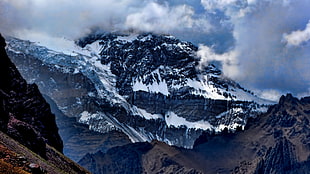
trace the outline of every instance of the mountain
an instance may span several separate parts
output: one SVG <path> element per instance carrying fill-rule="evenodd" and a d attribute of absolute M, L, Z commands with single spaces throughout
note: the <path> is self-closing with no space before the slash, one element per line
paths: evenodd
<path fill-rule="evenodd" d="M 86 155 L 79 163 L 86 166 L 89 170 L 96 174 L 105 173 L 208 173 L 261 174 L 307 174 L 310 170 L 310 128 L 309 124 L 310 116 L 310 97 L 306 97 L 299 100 L 290 94 L 281 97 L 279 103 L 270 107 L 267 112 L 255 118 L 250 118 L 244 130 L 239 130 L 234 133 L 224 132 L 217 134 L 213 132 L 206 132 L 197 139 L 193 149 L 185 149 L 178 147 L 172 146 L 156 141 L 149 143 L 137 143 L 113 148 L 104 153 L 100 152 Z M 131 167 L 125 168 L 119 167 L 123 165 L 128 165 Z"/>
<path fill-rule="evenodd" d="M 39 46 L 43 44 L 7 37 L 7 52 L 27 81 L 32 83 L 36 83 L 42 93 L 55 103 L 55 110 L 60 110 L 66 118 L 76 119 L 81 123 L 88 125 L 89 129 L 105 135 L 109 139 L 115 137 L 108 134 L 112 131 L 119 137 L 128 136 L 131 142 L 150 142 L 155 139 L 165 142 L 170 145 L 192 148 L 195 140 L 206 130 L 213 130 L 220 132 L 226 128 L 233 131 L 239 127 L 243 129 L 248 118 L 254 116 L 266 110 L 266 105 L 271 103 L 259 98 L 249 91 L 243 88 L 237 83 L 223 76 L 220 70 L 212 64 L 208 65 L 201 69 L 197 68 L 200 59 L 196 56 L 197 47 L 188 42 L 181 41 L 171 36 L 163 35 L 143 34 L 93 33 L 80 39 L 76 43 L 66 40 L 62 40 L 61 48 L 56 45 Z M 63 140 L 67 148 L 64 153 L 71 157 L 79 153 L 79 149 L 68 142 L 72 140 L 68 138 Z M 105 152 L 108 148 L 102 146 L 106 141 L 94 141 L 93 144 L 98 144 L 87 150 L 93 153 L 101 149 Z M 109 147 L 127 144 L 128 140 L 120 141 Z M 79 131 L 75 129 L 72 133 L 79 136 Z M 63 137 L 70 137 L 67 132 L 63 132 Z"/>
<path fill-rule="evenodd" d="M 90 173 L 72 161 L 67 158 L 62 154 L 63 148 L 63 143 L 58 133 L 58 129 L 55 120 L 55 115 L 51 113 L 49 104 L 45 101 L 38 88 L 35 84 L 27 84 L 7 55 L 5 49 L 6 44 L 4 39 L 0 34 L 0 109 L 0 173 L 6 173 L 10 172 L 15 173 L 25 173 L 29 172 L 34 173 Z"/>
<path fill-rule="evenodd" d="M 224 77 L 219 69 L 211 63 L 202 68 L 197 68 L 200 59 L 196 56 L 197 47 L 191 44 L 166 35 L 140 34 L 93 33 L 73 43 L 65 40 L 67 47 L 52 50 L 53 45 L 46 47 L 36 43 L 8 37 L 6 50 L 28 82 L 35 82 L 48 100 L 54 113 L 58 114 L 57 123 L 62 126 L 60 131 L 64 140 L 67 153 L 82 165 L 94 173 L 247 173 L 251 174 L 284 173 L 305 173 L 309 172 L 310 156 L 309 135 L 310 97 L 298 99 L 290 95 L 282 96 L 278 104 L 266 107 L 272 103 L 259 98 L 233 81 Z"/>

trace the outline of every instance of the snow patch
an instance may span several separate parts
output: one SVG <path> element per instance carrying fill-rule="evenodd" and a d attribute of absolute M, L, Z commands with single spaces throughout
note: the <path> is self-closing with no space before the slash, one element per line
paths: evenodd
<path fill-rule="evenodd" d="M 178 116 L 178 115 L 171 111 L 168 111 L 165 115 L 165 119 L 166 123 L 169 127 L 173 126 L 179 128 L 177 127 L 186 126 L 188 128 L 197 129 L 208 130 L 212 129 L 212 128 L 211 124 L 207 121 L 202 120 L 194 122 L 187 121 L 185 118 L 181 117 Z"/>
<path fill-rule="evenodd" d="M 149 113 L 145 110 L 137 107 L 135 106 L 132 107 L 132 113 L 133 111 L 134 115 L 138 115 L 148 120 L 153 119 L 163 119 L 163 116 L 160 114 L 153 114 Z"/>
<path fill-rule="evenodd" d="M 217 132 L 221 132 L 226 128 L 229 130 L 235 130 L 239 127 L 241 126 L 242 129 L 243 130 L 244 130 L 244 126 L 242 124 L 242 126 L 240 124 L 234 123 L 230 125 L 226 125 L 222 124 L 217 127 L 214 129 L 216 133 Z"/>
<path fill-rule="evenodd" d="M 36 43 L 38 45 L 46 47 L 56 52 L 65 54 L 73 56 L 75 56 L 79 54 L 84 54 L 84 56 L 87 52 L 80 47 L 76 45 L 74 41 L 63 37 L 56 37 L 50 36 L 47 34 L 46 33 L 34 32 L 26 30 L 27 31 L 22 31 L 19 33 L 18 34 L 19 38 L 23 39 L 24 40 L 29 40 Z"/>
<path fill-rule="evenodd" d="M 100 46 L 100 41 L 96 41 L 91 44 L 86 45 L 83 49 L 84 50 L 88 51 L 87 55 L 89 55 L 91 57 L 96 57 L 100 58 L 99 54 L 102 50 L 103 49 L 101 45 Z M 85 53 L 84 51 L 83 53 Z"/>
<path fill-rule="evenodd" d="M 80 114 L 80 117 L 79 122 L 83 123 L 87 123 L 90 119 L 92 116 L 92 114 L 88 113 L 90 112 L 84 111 Z"/>
<path fill-rule="evenodd" d="M 160 67 L 154 71 L 148 76 L 150 76 L 154 79 L 153 83 L 147 84 L 147 85 L 143 83 L 147 77 L 147 76 L 141 77 L 143 78 L 138 78 L 134 81 L 132 87 L 134 92 L 135 91 L 143 91 L 153 93 L 160 93 L 167 96 L 170 94 L 168 88 L 168 86 L 164 78 L 163 80 L 159 72 L 159 68 L 161 68 L 163 67 Z M 159 79 L 158 81 L 154 80 L 156 79 L 155 77 L 156 75 Z"/>
<path fill-rule="evenodd" d="M 224 96 L 219 93 L 217 93 L 221 90 L 217 88 L 212 85 L 213 84 L 207 83 L 210 82 L 206 79 L 200 80 L 201 81 L 191 79 L 187 79 L 187 83 L 186 85 L 195 89 L 194 91 L 191 91 L 191 94 L 196 95 L 200 95 L 205 97 L 208 98 L 223 100 L 229 100 L 229 98 L 225 98 Z"/>
<path fill-rule="evenodd" d="M 139 40 L 143 42 L 144 42 L 148 40 L 151 40 L 153 36 L 152 35 L 148 35 L 146 36 L 141 39 Z"/>
<path fill-rule="evenodd" d="M 138 142 L 150 142 L 150 139 L 146 136 L 136 130 L 130 126 L 128 126 L 129 129 L 132 135 L 129 135 L 127 134 L 133 143 Z"/>
<path fill-rule="evenodd" d="M 138 35 L 139 34 L 130 34 L 132 35 L 124 36 L 119 36 L 115 39 L 118 40 L 126 42 L 132 42 L 137 39 Z"/>
<path fill-rule="evenodd" d="M 160 93 L 167 96 L 170 94 L 168 90 L 168 87 L 166 82 L 164 81 L 158 82 L 160 83 L 155 82 L 152 84 L 146 85 L 144 84 L 140 81 L 135 81 L 133 85 L 133 91 L 144 91 L 152 93 Z"/>

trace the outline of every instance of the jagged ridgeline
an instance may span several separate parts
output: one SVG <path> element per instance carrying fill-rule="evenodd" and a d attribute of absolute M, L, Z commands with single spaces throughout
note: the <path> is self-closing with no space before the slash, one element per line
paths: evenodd
<path fill-rule="evenodd" d="M 212 64 L 207 65 L 202 69 L 197 68 L 200 59 L 196 56 L 197 47 L 191 43 L 178 40 L 174 37 L 166 35 L 142 34 L 128 34 L 97 33 L 89 35 L 77 41 L 73 51 L 52 50 L 34 43 L 13 38 L 9 38 L 7 50 L 27 80 L 37 83 L 41 91 L 52 99 L 64 114 L 70 117 L 75 117 L 82 123 L 88 124 L 90 129 L 103 133 L 117 130 L 124 133 L 134 142 L 149 141 L 156 139 L 170 144 L 189 148 L 193 146 L 195 140 L 205 130 L 222 131 L 225 127 L 232 131 L 238 127 L 244 127 L 249 116 L 254 116 L 264 110 L 263 104 L 270 103 L 257 97 L 234 81 L 224 77 L 219 69 Z"/>

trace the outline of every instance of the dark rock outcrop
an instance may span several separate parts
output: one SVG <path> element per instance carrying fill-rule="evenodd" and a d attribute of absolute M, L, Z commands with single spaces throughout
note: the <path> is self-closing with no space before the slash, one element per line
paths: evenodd
<path fill-rule="evenodd" d="M 287 173 L 291 173 L 290 171 L 295 170 L 293 169 L 297 167 L 297 161 L 294 146 L 291 142 L 285 138 L 281 138 L 276 144 L 275 147 L 271 148 L 268 150 L 264 159 L 260 161 L 260 162 L 257 166 L 255 173 L 256 174 L 275 174 L 280 173 L 284 174 Z"/>
<path fill-rule="evenodd" d="M 63 144 L 58 132 L 55 120 L 55 115 L 52 114 L 49 105 L 42 96 L 38 89 L 37 85 L 33 84 L 27 84 L 18 71 L 15 66 L 10 60 L 6 53 L 5 48 L 6 43 L 2 36 L 0 36 L 0 76 L 0 116 L 1 130 L 9 135 L 33 151 L 44 157 L 46 152 L 45 143 L 46 143 L 55 148 L 62 153 L 63 148 Z"/>

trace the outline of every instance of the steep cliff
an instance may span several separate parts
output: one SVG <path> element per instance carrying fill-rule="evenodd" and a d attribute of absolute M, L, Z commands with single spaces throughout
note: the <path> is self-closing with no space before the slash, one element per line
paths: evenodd
<path fill-rule="evenodd" d="M 1 112 L 1 122 L 2 130 L 32 150 L 43 156 L 45 152 L 44 145 L 46 143 L 54 147 L 59 151 L 62 152 L 63 146 L 62 141 L 59 135 L 55 120 L 55 116 L 51 113 L 49 106 L 40 93 L 37 86 L 34 84 L 29 85 L 22 77 L 14 65 L 7 56 L 6 52 L 4 48 L 6 44 L 1 35 L 1 41 L 0 78 Z"/>
<path fill-rule="evenodd" d="M 22 172 L 43 173 L 61 173 L 65 172 L 78 173 L 89 173 L 72 161 L 68 159 L 61 153 L 63 150 L 63 143 L 58 133 L 58 130 L 55 119 L 55 115 L 51 113 L 50 107 L 41 94 L 35 84 L 27 84 L 7 55 L 5 48 L 6 44 L 4 39 L 0 34 L 0 129 L 0 146 L 1 172 L 8 173 L 12 169 Z"/>

